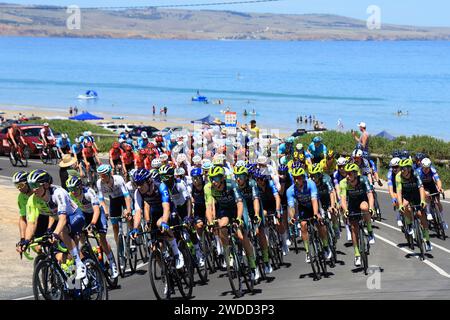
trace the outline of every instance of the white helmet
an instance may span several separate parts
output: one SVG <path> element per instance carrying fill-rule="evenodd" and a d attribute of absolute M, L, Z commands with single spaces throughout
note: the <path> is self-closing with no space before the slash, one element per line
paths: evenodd
<path fill-rule="evenodd" d="M 174 174 L 178 176 L 185 175 L 185 171 L 184 168 L 179 168 L 175 169 L 175 170 Z"/>
<path fill-rule="evenodd" d="M 121 144 L 125 142 L 126 142 L 126 140 L 121 138 L 117 140 L 119 141 L 118 142 Z"/>
<path fill-rule="evenodd" d="M 81 143 L 80 142 L 79 138 L 75 138 L 75 143 L 77 144 Z"/>
<path fill-rule="evenodd" d="M 389 165 L 391 167 L 399 166 L 399 161 L 400 163 L 401 159 L 397 157 L 395 157 L 391 159 Z"/>
<path fill-rule="evenodd" d="M 296 145 L 296 149 L 298 150 L 302 150 L 303 148 L 303 144 L 299 143 Z"/>
<path fill-rule="evenodd" d="M 62 139 L 67 139 L 68 137 L 68 135 L 64 133 L 62 133 L 61 136 Z"/>
<path fill-rule="evenodd" d="M 142 131 L 141 136 L 143 139 L 148 139 L 148 136 L 146 131 Z"/>
<path fill-rule="evenodd" d="M 183 153 L 179 153 L 176 159 L 177 164 L 178 163 L 182 163 L 187 160 L 187 158 L 185 154 Z"/>
<path fill-rule="evenodd" d="M 340 166 L 346 165 L 348 162 L 348 160 L 344 157 L 339 157 L 337 161 L 337 165 Z"/>
<path fill-rule="evenodd" d="M 202 159 L 201 158 L 199 155 L 197 155 L 193 157 L 192 160 L 193 164 L 200 164 Z"/>
<path fill-rule="evenodd" d="M 426 168 L 430 168 L 431 166 L 431 160 L 428 158 L 424 158 L 423 160 L 422 158 L 421 165 L 422 163 L 422 167 Z"/>
<path fill-rule="evenodd" d="M 92 132 L 91 131 L 87 131 L 88 136 L 91 136 L 92 134 Z"/>
<path fill-rule="evenodd" d="M 246 166 L 246 162 L 243 160 L 238 160 L 235 165 L 237 167 L 239 167 Z"/>
<path fill-rule="evenodd" d="M 152 160 L 151 164 L 152 168 L 153 168 L 157 169 L 161 167 L 162 163 L 161 164 L 161 159 L 157 158 L 156 158 Z"/>
<path fill-rule="evenodd" d="M 89 132 L 87 131 L 86 130 L 83 134 L 84 137 L 88 137 L 89 136 Z"/>
<path fill-rule="evenodd" d="M 164 153 L 160 155 L 160 160 L 163 161 L 167 161 L 169 157 L 168 156 L 168 155 Z"/>
<path fill-rule="evenodd" d="M 257 161 L 258 164 L 266 164 L 267 162 L 267 157 L 263 155 L 259 155 L 261 156 L 258 156 Z"/>
<path fill-rule="evenodd" d="M 363 151 L 359 149 L 355 149 L 352 154 L 352 157 L 362 157 L 363 155 Z"/>

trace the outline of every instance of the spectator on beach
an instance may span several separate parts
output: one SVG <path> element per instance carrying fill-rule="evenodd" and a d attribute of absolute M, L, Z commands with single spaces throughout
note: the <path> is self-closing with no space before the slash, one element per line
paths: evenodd
<path fill-rule="evenodd" d="M 71 107 L 70 105 L 69 112 L 71 118 L 73 114 L 73 112 L 72 105 Z"/>
<path fill-rule="evenodd" d="M 75 117 L 78 113 L 78 109 L 76 105 L 74 108 L 74 111 Z"/>
<path fill-rule="evenodd" d="M 153 105 L 152 110 L 153 115 L 154 117 L 156 113 L 156 109 L 155 105 Z"/>
<path fill-rule="evenodd" d="M 167 116 L 167 113 L 168 109 L 165 105 L 164 110 L 164 115 Z"/>
<path fill-rule="evenodd" d="M 260 130 L 256 125 L 256 120 L 251 120 L 250 122 L 250 126 L 249 133 L 251 137 L 251 138 L 255 138 L 259 139 L 260 134 Z"/>

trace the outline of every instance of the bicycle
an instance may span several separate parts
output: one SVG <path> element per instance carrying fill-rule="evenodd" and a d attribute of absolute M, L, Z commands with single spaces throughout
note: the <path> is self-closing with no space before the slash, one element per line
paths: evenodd
<path fill-rule="evenodd" d="M 410 236 L 413 238 L 411 242 L 411 250 L 414 250 L 414 241 L 416 246 L 419 248 L 420 254 L 420 258 L 422 261 L 425 260 L 425 243 L 423 235 L 423 232 L 420 219 L 418 216 L 418 212 L 423 212 L 423 209 L 421 205 L 408 205 L 408 206 L 412 211 L 413 219 L 412 224 L 413 234 Z M 404 230 L 407 230 L 406 226 Z"/>
<path fill-rule="evenodd" d="M 374 215 L 372 219 L 375 221 L 376 220 L 380 221 L 382 220 L 382 216 L 381 207 L 380 207 L 377 194 L 375 190 L 373 190 L 374 204 L 374 206 L 375 210 Z"/>
<path fill-rule="evenodd" d="M 337 244 L 337 240 L 335 232 L 332 221 L 330 212 L 328 210 L 324 213 L 323 217 L 324 225 L 326 226 L 328 243 L 330 249 L 332 253 L 332 257 L 329 262 L 331 268 L 334 268 L 337 262 L 337 250 L 336 246 Z"/>
<path fill-rule="evenodd" d="M 268 241 L 269 247 L 269 256 L 271 260 L 274 269 L 279 269 L 283 264 L 282 241 L 280 236 L 276 229 L 275 225 L 278 220 L 275 214 L 267 214 Z"/>
<path fill-rule="evenodd" d="M 314 280 L 321 280 L 322 276 L 327 277 L 327 269 L 325 256 L 322 244 L 316 227 L 317 221 L 316 217 L 311 217 L 313 218 L 300 219 L 301 222 L 306 221 L 307 223 L 307 227 L 309 247 L 309 252 L 310 262 L 314 277 Z"/>
<path fill-rule="evenodd" d="M 214 273 L 222 268 L 222 263 L 224 260 L 224 256 L 218 254 L 217 245 L 216 240 L 213 233 L 211 232 L 210 228 L 205 228 L 202 235 L 201 240 L 203 250 L 210 274 Z"/>
<path fill-rule="evenodd" d="M 298 241 L 301 235 L 300 229 L 301 229 L 297 223 L 293 223 L 295 224 L 289 224 L 289 238 L 292 244 L 293 242 L 294 246 L 294 250 L 296 254 L 298 254 L 300 249 L 299 248 Z"/>
<path fill-rule="evenodd" d="M 108 291 L 105 278 L 95 261 L 89 258 L 84 258 L 83 262 L 86 266 L 86 281 L 82 280 L 76 280 L 74 274 L 69 271 L 66 273 L 62 268 L 56 256 L 59 253 L 67 253 L 67 249 L 61 246 L 59 242 L 51 243 L 52 235 L 44 235 L 43 237 L 37 238 L 31 243 L 29 247 L 42 246 L 44 255 L 35 266 L 33 273 L 33 279 L 32 283 L 34 296 L 35 300 L 40 300 L 41 296 L 45 300 L 64 300 L 69 299 L 80 300 L 108 300 Z"/>
<path fill-rule="evenodd" d="M 117 263 L 119 271 L 120 276 L 124 279 L 126 271 L 127 264 L 129 264 L 131 272 L 134 273 L 137 267 L 137 254 L 135 242 L 131 237 L 129 233 L 130 233 L 131 229 L 126 218 L 122 216 L 118 222 L 119 228 L 117 250 Z M 126 223 L 126 232 L 124 232 L 123 224 Z"/>
<path fill-rule="evenodd" d="M 369 266 L 368 263 L 368 256 L 370 253 L 370 244 L 368 238 L 368 232 L 366 232 L 366 223 L 363 218 L 363 216 L 369 213 L 355 213 L 351 212 L 353 213 L 349 213 L 348 217 L 359 217 L 358 226 L 358 246 L 363 266 L 364 274 L 367 275 L 368 273 L 367 271 Z"/>
<path fill-rule="evenodd" d="M 261 276 L 260 280 L 265 280 L 267 279 L 265 271 L 265 265 L 263 259 L 262 250 L 258 236 L 256 232 L 259 226 L 258 222 L 257 221 L 255 216 L 252 221 L 249 222 L 249 229 L 248 233 L 249 239 L 253 246 L 255 254 L 256 264 L 256 265 L 259 270 Z M 261 229 L 259 232 L 263 232 Z"/>
<path fill-rule="evenodd" d="M 59 159 L 61 159 L 61 154 L 60 156 L 59 151 L 55 144 L 49 145 L 46 146 L 48 147 L 44 147 L 43 144 L 38 143 L 34 143 L 36 146 L 36 148 L 41 150 L 40 157 L 41 161 L 45 164 L 56 165 Z"/>
<path fill-rule="evenodd" d="M 81 248 L 81 251 L 85 257 L 88 257 L 95 261 L 101 270 L 110 288 L 116 288 L 118 285 L 118 277 L 112 278 L 111 270 L 110 265 L 105 253 L 100 244 L 100 234 L 94 229 L 91 234 L 86 228 L 83 231 L 85 242 Z M 90 239 L 96 240 L 96 245 L 92 246 L 89 240 Z"/>
<path fill-rule="evenodd" d="M 31 154 L 31 150 L 28 145 L 23 145 L 23 143 L 18 143 L 18 148 L 14 150 L 14 152 L 11 151 L 9 155 L 9 159 L 13 167 L 16 167 L 20 161 L 20 163 L 22 167 L 27 167 L 28 165 L 28 158 L 29 160 Z"/>
<path fill-rule="evenodd" d="M 436 232 L 437 236 L 443 240 L 447 239 L 446 238 L 445 229 L 443 224 L 442 217 L 438 210 L 437 209 L 437 199 L 441 194 L 443 199 L 445 199 L 445 197 L 444 193 L 440 193 L 438 192 L 429 195 L 431 199 L 430 208 L 430 213 L 432 214 L 433 218 L 433 219 L 430 223 L 433 227 L 433 228 Z"/>
<path fill-rule="evenodd" d="M 163 235 L 160 230 L 156 229 L 155 230 L 143 232 L 143 233 L 150 234 L 151 239 L 149 265 L 149 275 L 152 288 L 155 295 L 158 300 L 166 299 L 170 299 L 171 295 L 175 293 L 175 286 L 177 286 L 183 298 L 189 298 L 192 296 L 193 286 L 193 280 L 191 276 L 186 274 L 186 266 L 188 255 L 184 251 L 185 257 L 185 267 L 181 270 L 176 269 L 175 258 L 166 236 Z"/>

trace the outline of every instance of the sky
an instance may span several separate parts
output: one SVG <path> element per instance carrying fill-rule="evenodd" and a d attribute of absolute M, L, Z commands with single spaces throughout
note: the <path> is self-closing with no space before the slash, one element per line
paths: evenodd
<path fill-rule="evenodd" d="M 261 3 L 251 4 L 242 4 L 201 7 L 194 7 L 189 9 L 206 9 L 229 10 L 247 12 L 259 12 L 282 13 L 298 14 L 313 13 L 324 13 L 341 15 L 366 20 L 369 15 L 366 11 L 369 5 L 377 5 L 381 10 L 381 23 L 387 23 L 423 26 L 443 26 L 450 27 L 450 1 L 446 0 L 335 0 L 283 0 L 276 2 Z M 174 5 L 192 3 L 207 3 L 237 1 L 238 0 L 55 0 L 0 0 L 0 2 L 7 2 L 19 4 L 33 4 L 56 5 L 66 6 L 67 5 L 77 5 L 81 7 L 114 6 L 144 6 L 174 4 Z"/>

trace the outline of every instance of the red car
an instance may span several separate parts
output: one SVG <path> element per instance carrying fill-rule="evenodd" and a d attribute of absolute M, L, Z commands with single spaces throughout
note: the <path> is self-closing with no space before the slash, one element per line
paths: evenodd
<path fill-rule="evenodd" d="M 40 152 L 36 147 L 35 143 L 40 143 L 39 139 L 39 135 L 40 131 L 43 127 L 43 125 L 34 125 L 32 124 L 28 125 L 18 125 L 22 131 L 24 138 L 31 150 L 31 156 L 39 156 Z M 7 132 L 10 126 L 3 128 L 0 132 L 0 154 L 7 155 L 9 154 L 10 150 L 9 144 L 6 137 L 7 136 Z"/>

